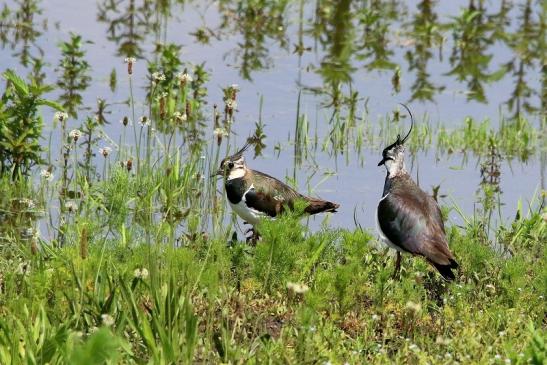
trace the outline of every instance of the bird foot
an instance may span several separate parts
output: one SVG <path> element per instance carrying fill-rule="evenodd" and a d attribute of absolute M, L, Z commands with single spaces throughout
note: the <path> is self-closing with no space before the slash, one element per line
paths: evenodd
<path fill-rule="evenodd" d="M 244 233 L 246 234 L 250 232 L 252 232 L 252 234 L 246 238 L 246 242 L 251 245 L 255 247 L 257 243 L 260 238 L 259 232 L 254 229 L 255 228 L 250 228 Z"/>
<path fill-rule="evenodd" d="M 400 252 L 397 252 L 397 254 L 395 264 L 395 269 L 393 274 L 392 277 L 393 280 L 400 280 L 401 259 L 401 255 Z"/>

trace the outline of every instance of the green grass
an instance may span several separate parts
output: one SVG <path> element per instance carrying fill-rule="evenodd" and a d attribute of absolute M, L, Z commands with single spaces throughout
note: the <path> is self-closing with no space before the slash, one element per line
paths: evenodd
<path fill-rule="evenodd" d="M 38 252 L 33 255 L 30 244 L 15 240 L 3 240 L 0 264 L 0 363 L 60 363 L 218 363 L 371 363 L 382 364 L 403 363 L 542 363 L 546 362 L 545 297 L 547 293 L 546 220 L 539 210 L 498 230 L 513 251 L 513 257 L 503 257 L 485 244 L 472 227 L 449 227 L 449 240 L 461 266 L 456 283 L 446 284 L 422 259 L 404 257 L 401 281 L 392 280 L 393 260 L 383 249 L 376 249 L 376 239 L 368 232 L 324 228 L 317 232 L 310 232 L 292 215 L 262 224 L 263 240 L 255 247 L 228 240 L 226 235 L 200 236 L 180 247 L 167 244 L 172 236 L 163 223 L 149 226 L 144 218 L 133 225 L 125 225 L 126 216 L 137 213 L 116 198 L 131 197 L 131 190 L 136 188 L 121 171 L 116 171 L 97 190 L 103 190 L 103 206 L 113 207 L 99 221 L 76 217 L 67 225 L 65 246 L 59 248 L 38 240 Z M 289 290 L 287 283 L 303 284 L 301 291 Z M 154 237 L 152 244 L 146 244 L 147 237 Z M 9 216 L 27 213 L 10 211 Z"/>

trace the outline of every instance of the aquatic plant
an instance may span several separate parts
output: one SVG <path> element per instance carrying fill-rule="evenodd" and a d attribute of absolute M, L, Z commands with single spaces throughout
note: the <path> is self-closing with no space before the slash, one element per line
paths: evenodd
<path fill-rule="evenodd" d="M 42 135 L 43 120 L 39 110 L 43 105 L 59 110 L 63 110 L 61 106 L 54 102 L 43 98 L 43 94 L 52 90 L 52 86 L 39 85 L 33 82 L 27 83 L 10 69 L 1 74 L 6 81 L 6 88 L 0 101 L 0 175 L 9 173 L 13 179 L 29 174 L 32 167 L 42 162 L 40 139 Z"/>
<path fill-rule="evenodd" d="M 62 91 L 59 99 L 67 113 L 74 118 L 78 118 L 77 109 L 82 103 L 82 97 L 81 93 L 89 87 L 91 80 L 89 75 L 90 67 L 88 63 L 85 59 L 85 52 L 82 48 L 82 43 L 85 43 L 80 35 L 71 33 L 69 41 L 63 42 L 60 46 L 62 54 L 62 58 L 59 63 L 57 70 L 59 74 L 57 85 Z"/>

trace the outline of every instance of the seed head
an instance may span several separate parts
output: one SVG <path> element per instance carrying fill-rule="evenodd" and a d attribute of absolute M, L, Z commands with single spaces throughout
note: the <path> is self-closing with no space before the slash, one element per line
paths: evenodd
<path fill-rule="evenodd" d="M 185 113 L 181 113 L 178 111 L 176 111 L 173 115 L 173 117 L 177 123 L 182 123 L 187 121 L 187 114 Z"/>
<path fill-rule="evenodd" d="M 177 77 L 182 86 L 183 86 L 193 81 L 193 78 L 186 72 L 181 72 L 177 74 Z"/>
<path fill-rule="evenodd" d="M 105 158 L 108 157 L 108 156 L 111 152 L 111 148 L 109 147 L 104 147 L 99 149 L 99 153 L 105 157 Z"/>
<path fill-rule="evenodd" d="M 130 120 L 129 117 L 125 116 L 124 117 L 124 118 L 120 120 L 120 122 L 124 127 L 130 124 Z"/>
<path fill-rule="evenodd" d="M 163 73 L 157 72 L 153 72 L 151 76 L 152 76 L 152 81 L 156 83 L 167 80 L 166 79 L 166 77 Z"/>
<path fill-rule="evenodd" d="M 127 71 L 129 75 L 132 75 L 133 71 L 133 66 L 136 61 L 136 59 L 132 57 L 129 57 L 125 58 L 125 63 L 127 63 Z"/>
<path fill-rule="evenodd" d="M 53 174 L 48 170 L 42 169 L 40 173 L 40 175 L 44 180 L 48 181 L 52 181 L 53 179 Z"/>
<path fill-rule="evenodd" d="M 68 212 L 71 213 L 75 212 L 78 208 L 77 203 L 71 200 L 65 203 L 65 207 Z"/>
<path fill-rule="evenodd" d="M 226 102 L 226 106 L 229 110 L 233 110 L 237 108 L 237 102 L 235 100 L 231 99 L 227 101 Z"/>
<path fill-rule="evenodd" d="M 69 135 L 71 139 L 72 139 L 74 143 L 81 137 L 81 131 L 77 129 L 74 129 L 70 131 Z"/>
<path fill-rule="evenodd" d="M 151 123 L 149 118 L 147 116 L 144 116 L 140 117 L 139 121 L 140 125 L 144 127 L 145 126 L 150 126 Z"/>
<path fill-rule="evenodd" d="M 68 114 L 65 112 L 59 112 L 59 111 L 54 114 L 54 119 L 60 122 L 63 122 L 67 120 L 68 118 Z"/>

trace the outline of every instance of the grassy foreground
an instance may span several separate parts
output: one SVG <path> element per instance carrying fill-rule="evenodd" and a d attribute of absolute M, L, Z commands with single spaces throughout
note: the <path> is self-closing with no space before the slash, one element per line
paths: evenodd
<path fill-rule="evenodd" d="M 29 238 L 28 245 L 10 245 L 8 228 L 0 260 L 0 364 L 116 364 L 120 363 L 153 364 L 209 363 L 380 364 L 446 364 L 467 363 L 496 364 L 542 364 L 546 363 L 545 297 L 547 290 L 547 225 L 544 211 L 522 212 L 511 226 L 500 227 L 496 236 L 513 254 L 492 251 L 478 220 L 470 219 L 465 227 L 448 227 L 449 242 L 461 266 L 456 283 L 447 284 L 421 259 L 404 259 L 401 281 L 392 280 L 393 260 L 383 249 L 378 249 L 374 232 L 324 229 L 312 233 L 293 215 L 262 224 L 263 239 L 255 248 L 231 239 L 229 230 L 212 238 L 205 234 L 192 237 L 183 245 L 162 243 L 160 237 L 170 237 L 165 225 L 156 225 L 141 232 L 138 223 L 128 227 L 115 221 L 131 204 L 109 204 L 107 186 L 115 186 L 121 170 L 95 188 L 103 193 L 103 204 L 112 208 L 103 221 L 86 219 L 81 208 L 67 225 L 64 246 L 55 247 L 34 236 Z M 9 192 L 1 198 L 3 206 L 14 206 L 28 192 L 21 182 L 13 185 L 5 178 L 1 187 Z M 130 181 L 136 178 L 126 174 L 124 197 L 128 203 L 141 192 Z M 8 215 L 23 221 L 33 208 L 19 206 Z"/>

